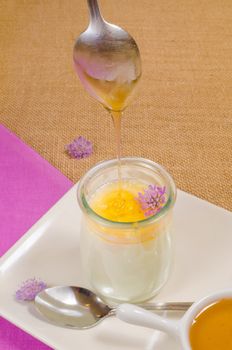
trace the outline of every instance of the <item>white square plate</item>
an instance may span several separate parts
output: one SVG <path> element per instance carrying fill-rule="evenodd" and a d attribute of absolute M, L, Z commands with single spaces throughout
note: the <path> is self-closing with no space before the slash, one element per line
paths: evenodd
<path fill-rule="evenodd" d="M 79 243 L 79 234 L 80 212 L 76 200 L 76 184 L 67 194 L 38 221 L 0 260 L 0 314 L 16 325 L 53 348 L 61 350 L 87 349 L 92 350 L 137 350 L 141 349 L 178 350 L 179 346 L 166 336 L 158 332 L 126 324 L 113 317 L 105 320 L 96 327 L 82 331 L 75 330 L 58 327 L 45 321 L 34 312 L 33 303 L 19 303 L 14 298 L 15 291 L 24 280 L 33 277 L 40 278 L 50 285 L 83 285 L 81 276 L 78 247 Z M 192 301 L 216 290 L 224 288 L 232 287 L 232 256 L 231 252 L 232 242 L 232 213 L 178 190 L 178 196 L 174 214 L 174 229 L 173 234 L 174 262 L 170 279 L 156 298 L 157 301 Z"/>

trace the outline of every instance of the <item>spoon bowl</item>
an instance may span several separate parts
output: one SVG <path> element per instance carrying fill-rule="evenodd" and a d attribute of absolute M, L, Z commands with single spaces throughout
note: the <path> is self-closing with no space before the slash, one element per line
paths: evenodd
<path fill-rule="evenodd" d="M 85 288 L 69 286 L 71 287 L 59 286 L 58 287 L 48 288 L 38 294 L 35 299 L 35 304 L 38 311 L 48 319 L 54 323 L 62 326 L 80 329 L 90 328 L 108 316 L 111 310 L 97 295 Z"/>
<path fill-rule="evenodd" d="M 89 93 L 93 97 L 103 104 L 108 110 L 117 111 L 121 111 L 125 109 L 129 101 L 129 98 L 141 75 L 141 63 L 139 50 L 135 41 L 130 34 L 121 28 L 104 20 L 100 12 L 98 5 L 97 0 L 88 0 L 89 11 L 90 15 L 90 22 L 88 27 L 78 38 L 75 43 L 73 53 L 74 65 L 76 72 L 85 88 Z"/>

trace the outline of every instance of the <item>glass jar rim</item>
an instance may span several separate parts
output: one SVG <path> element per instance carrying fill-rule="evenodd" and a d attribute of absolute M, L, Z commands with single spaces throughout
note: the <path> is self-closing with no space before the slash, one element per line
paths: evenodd
<path fill-rule="evenodd" d="M 176 186 L 174 180 L 164 167 L 159 164 L 155 162 L 145 158 L 135 157 L 125 157 L 121 159 L 121 166 L 123 166 L 125 162 L 130 162 L 139 165 L 140 162 L 142 166 L 146 165 L 150 169 L 156 169 L 162 173 L 162 174 L 167 180 L 170 191 L 168 199 L 164 205 L 159 212 L 146 218 L 142 220 L 130 222 L 125 222 L 113 221 L 103 217 L 99 215 L 90 207 L 83 191 L 83 184 L 87 181 L 98 172 L 104 169 L 117 164 L 118 159 L 112 159 L 101 161 L 96 164 L 85 173 L 79 181 L 77 191 L 77 197 L 80 207 L 84 213 L 88 214 L 96 221 L 101 224 L 105 226 L 113 226 L 120 228 L 131 228 L 132 225 L 140 225 L 144 226 L 149 224 L 153 224 L 166 214 L 166 212 L 174 206 L 176 199 Z"/>

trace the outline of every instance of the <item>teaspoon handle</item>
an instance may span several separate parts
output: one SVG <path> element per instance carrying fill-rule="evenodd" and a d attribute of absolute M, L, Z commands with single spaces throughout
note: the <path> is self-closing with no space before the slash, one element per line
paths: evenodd
<path fill-rule="evenodd" d="M 145 310 L 154 311 L 185 311 L 190 308 L 190 306 L 194 303 L 192 302 L 156 302 L 158 303 L 137 304 L 135 305 L 144 308 Z M 115 315 L 116 311 L 116 308 L 112 308 L 110 312 L 110 315 Z"/>
<path fill-rule="evenodd" d="M 192 302 L 156 302 L 158 303 L 144 304 L 140 304 L 136 305 L 139 306 L 147 310 L 154 311 L 185 311 L 190 308 L 190 306 L 194 303 Z"/>
<path fill-rule="evenodd" d="M 92 23 L 101 22 L 103 21 L 98 4 L 97 0 L 87 0 L 89 9 L 90 17 Z"/>

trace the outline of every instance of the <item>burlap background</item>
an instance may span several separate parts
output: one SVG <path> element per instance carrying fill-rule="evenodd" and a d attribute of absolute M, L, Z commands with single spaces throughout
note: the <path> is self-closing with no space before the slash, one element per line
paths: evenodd
<path fill-rule="evenodd" d="M 100 5 L 106 19 L 125 28 L 134 36 L 141 50 L 143 65 L 143 75 L 137 97 L 125 113 L 123 121 L 123 154 L 147 157 L 164 165 L 173 176 L 179 188 L 232 211 L 232 164 L 231 160 L 232 136 L 232 0 L 101 0 Z M 97 161 L 114 157 L 115 149 L 113 129 L 111 121 L 105 110 L 87 95 L 74 73 L 72 62 L 72 49 L 75 37 L 86 28 L 88 20 L 86 0 L 0 0 L 0 75 L 1 79 L 0 94 L 0 122 L 7 126 L 73 181 L 77 181 L 82 174 Z M 94 154 L 90 158 L 78 161 L 69 159 L 64 151 L 64 146 L 79 135 L 85 136 L 94 143 Z"/>

